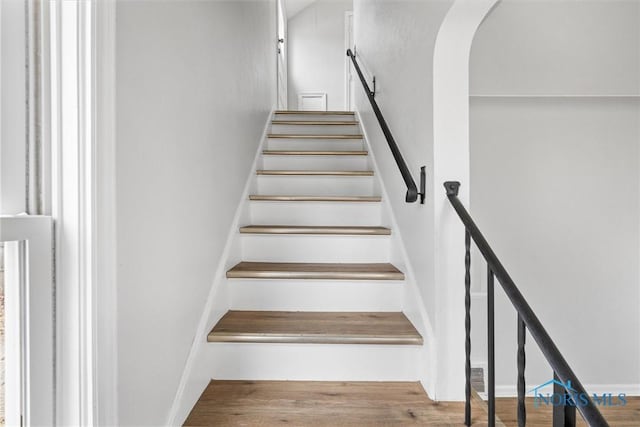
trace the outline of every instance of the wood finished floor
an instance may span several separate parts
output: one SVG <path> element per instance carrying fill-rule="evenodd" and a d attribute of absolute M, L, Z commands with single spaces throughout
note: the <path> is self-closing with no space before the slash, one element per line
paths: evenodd
<path fill-rule="evenodd" d="M 416 382 L 333 382 L 271 381 L 212 381 L 207 388 L 185 422 L 184 426 L 275 426 L 279 425 L 302 426 L 385 426 L 400 425 L 463 426 L 464 406 L 462 402 L 435 402 L 429 399 L 420 384 Z M 473 426 L 486 426 L 484 410 L 474 401 Z"/>
<path fill-rule="evenodd" d="M 418 382 L 314 382 L 292 381 L 217 381 L 211 381 L 185 422 L 184 426 L 275 426 L 280 425 L 303 426 L 374 426 L 410 425 L 433 426 L 462 426 L 464 418 L 464 404 L 460 402 L 435 402 L 430 400 Z M 628 406 L 602 409 L 603 414 L 612 427 L 640 427 L 640 397 L 628 397 Z M 497 426 L 516 427 L 517 423 L 515 416 L 516 398 L 498 398 L 496 404 L 498 419 Z M 527 427 L 551 427 L 551 408 L 533 408 L 533 399 L 528 399 Z M 486 405 L 476 396 L 472 401 L 472 426 L 486 426 Z M 578 415 L 578 427 L 586 425 Z"/>
<path fill-rule="evenodd" d="M 636 427 L 640 426 L 640 397 L 627 397 L 628 403 L 623 407 L 600 407 L 601 412 L 611 427 Z M 527 427 L 546 427 L 551 426 L 552 408 L 544 406 L 538 408 L 534 407 L 534 398 L 528 398 L 526 402 L 527 412 Z M 516 409 L 518 401 L 514 398 L 496 398 L 496 414 L 507 427 L 512 427 L 517 426 Z M 577 413 L 577 426 L 586 427 L 587 425 Z"/>

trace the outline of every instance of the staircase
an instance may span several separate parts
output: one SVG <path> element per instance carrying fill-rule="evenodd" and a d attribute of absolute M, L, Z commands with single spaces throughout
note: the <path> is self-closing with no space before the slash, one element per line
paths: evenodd
<path fill-rule="evenodd" d="M 276 111 L 262 152 L 249 198 L 246 222 L 238 229 L 242 260 L 227 271 L 230 308 L 209 332 L 207 349 L 215 378 L 194 408 L 186 425 L 196 417 L 199 424 L 218 423 L 221 419 L 197 417 L 218 403 L 206 397 L 212 387 L 222 387 L 231 394 L 235 383 L 239 390 L 250 384 L 280 384 L 279 393 L 291 392 L 294 400 L 300 383 L 290 381 L 323 381 L 305 385 L 310 390 L 314 384 L 327 387 L 328 381 L 340 381 L 338 388 L 348 391 L 370 383 L 385 389 L 385 383 L 395 391 L 404 384 L 406 393 L 415 394 L 420 368 L 425 362 L 420 357 L 423 338 L 404 313 L 404 273 L 391 263 L 393 232 L 380 195 L 381 191 L 358 123 L 352 112 L 322 112 Z M 353 396 L 346 392 L 339 399 L 343 406 Z M 406 408 L 393 407 L 394 412 L 406 415 Z"/>

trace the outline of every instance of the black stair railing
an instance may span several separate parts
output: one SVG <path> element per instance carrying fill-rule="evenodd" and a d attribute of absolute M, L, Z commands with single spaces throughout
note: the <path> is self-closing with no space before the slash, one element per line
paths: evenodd
<path fill-rule="evenodd" d="M 527 329 L 542 352 L 553 371 L 554 380 L 554 394 L 564 397 L 565 405 L 553 405 L 553 427 L 576 426 L 576 407 L 586 422 L 592 427 L 608 426 L 608 424 L 582 385 L 533 311 L 459 199 L 458 194 L 460 182 L 444 182 L 448 199 L 464 225 L 465 229 L 465 390 L 465 425 L 471 426 L 471 381 L 470 352 L 471 348 L 470 329 L 471 325 L 470 312 L 471 257 L 470 252 L 472 239 L 487 263 L 488 366 L 487 371 L 488 426 L 495 427 L 495 378 L 494 279 L 497 279 L 517 313 L 517 418 L 519 427 L 526 426 L 525 387 L 525 335 Z"/>
<path fill-rule="evenodd" d="M 371 90 L 356 60 L 356 55 L 348 48 L 347 54 L 351 59 L 355 69 L 363 86 L 367 96 L 391 151 L 405 183 L 407 187 L 405 201 L 409 203 L 415 202 L 420 195 L 420 203 L 423 204 L 425 197 L 426 174 L 424 165 L 420 168 L 420 191 L 419 193 L 416 184 L 406 163 L 388 126 L 375 100 L 375 77 L 373 81 L 374 85 L 374 91 Z"/>

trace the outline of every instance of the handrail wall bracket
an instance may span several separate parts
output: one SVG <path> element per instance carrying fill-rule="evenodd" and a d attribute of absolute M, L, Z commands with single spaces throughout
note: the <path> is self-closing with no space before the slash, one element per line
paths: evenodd
<path fill-rule="evenodd" d="M 426 193 L 426 166 L 421 166 L 420 171 L 420 192 L 418 193 L 420 197 L 420 204 L 424 204 Z"/>

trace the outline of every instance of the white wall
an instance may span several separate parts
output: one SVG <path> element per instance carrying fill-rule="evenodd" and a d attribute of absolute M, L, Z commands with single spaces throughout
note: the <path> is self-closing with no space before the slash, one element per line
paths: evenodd
<path fill-rule="evenodd" d="M 191 344 L 196 337 L 196 330 L 220 256 L 269 112 L 275 101 L 275 1 L 140 1 L 124 0 L 117 3 L 117 192 L 119 420 L 121 425 L 163 425 L 166 421 Z"/>
<path fill-rule="evenodd" d="M 585 0 L 581 1 L 533 0 L 502 0 L 478 32 L 472 53 L 471 94 L 549 94 L 574 95 L 595 94 L 617 95 L 640 94 L 640 76 L 638 24 L 640 17 L 640 3 L 636 0 Z"/>
<path fill-rule="evenodd" d="M 464 272 L 461 268 L 461 254 L 465 253 L 462 238 L 464 227 L 443 191 L 443 182 L 456 181 L 462 184 L 448 187 L 446 192 L 455 191 L 461 203 L 467 205 L 469 201 L 469 58 L 473 39 L 479 26 L 499 0 L 457 0 L 448 12 L 439 30 L 434 51 L 433 99 L 434 142 L 433 147 L 434 241 L 434 280 L 436 289 L 437 359 L 437 398 L 444 400 L 464 400 L 464 375 L 460 367 L 464 365 L 464 310 L 460 302 L 464 300 Z"/>
<path fill-rule="evenodd" d="M 453 1 L 409 1 L 355 0 L 354 5 L 354 23 L 358 60 L 369 80 L 375 74 L 377 82 L 376 99 L 415 180 L 419 183 L 419 167 L 425 164 L 427 168 L 427 189 L 433 188 L 433 53 L 436 35 L 444 17 Z M 399 229 L 393 231 L 401 235 L 409 257 L 409 265 L 400 267 L 405 269 L 412 268 L 421 297 L 421 303 L 425 306 L 429 325 L 437 329 L 435 313 L 438 302 L 434 278 L 434 211 L 433 194 L 428 190 L 424 206 L 418 203 L 410 204 L 405 203 L 406 187 L 371 108 L 360 82 L 355 81 L 356 108 L 359 112 L 379 167 L 379 172 L 389 194 L 391 207 L 397 220 Z M 427 342 L 428 351 L 435 351 L 435 343 Z M 425 384 L 429 392 L 433 392 L 432 384 Z M 435 374 L 431 371 L 429 380 L 433 381 Z"/>
<path fill-rule="evenodd" d="M 297 14 L 288 20 L 288 108 L 293 110 L 298 109 L 298 93 L 303 92 L 327 92 L 327 110 L 345 110 L 345 62 L 346 58 L 345 43 L 345 12 L 353 10 L 353 0 L 317 0 Z"/>
<path fill-rule="evenodd" d="M 581 2 L 533 1 L 503 1 L 484 22 L 475 38 L 470 69 L 472 94 L 487 95 L 471 99 L 471 212 L 581 381 L 594 392 L 640 392 L 640 226 L 640 151 L 640 1 L 585 1 Z M 509 395 L 515 393 L 515 316 L 509 304 L 500 296 L 497 311 L 497 391 Z M 534 386 L 551 378 L 551 372 L 529 339 L 527 383 Z M 482 308 L 474 312 L 474 359 L 485 359 L 485 315 Z M 486 270 L 484 264 L 474 263 L 474 289 L 480 298 L 473 301 L 484 304 Z M 604 97 L 592 95 L 621 95 Z"/>
<path fill-rule="evenodd" d="M 20 0 L 1 0 L 0 5 L 0 50 L 1 54 L 0 65 L 0 138 L 2 142 L 0 146 L 0 214 L 14 214 L 25 212 L 26 208 L 26 171 L 25 166 L 26 144 L 26 103 L 25 80 L 26 76 L 25 67 L 26 63 L 25 48 L 25 2 Z"/>

